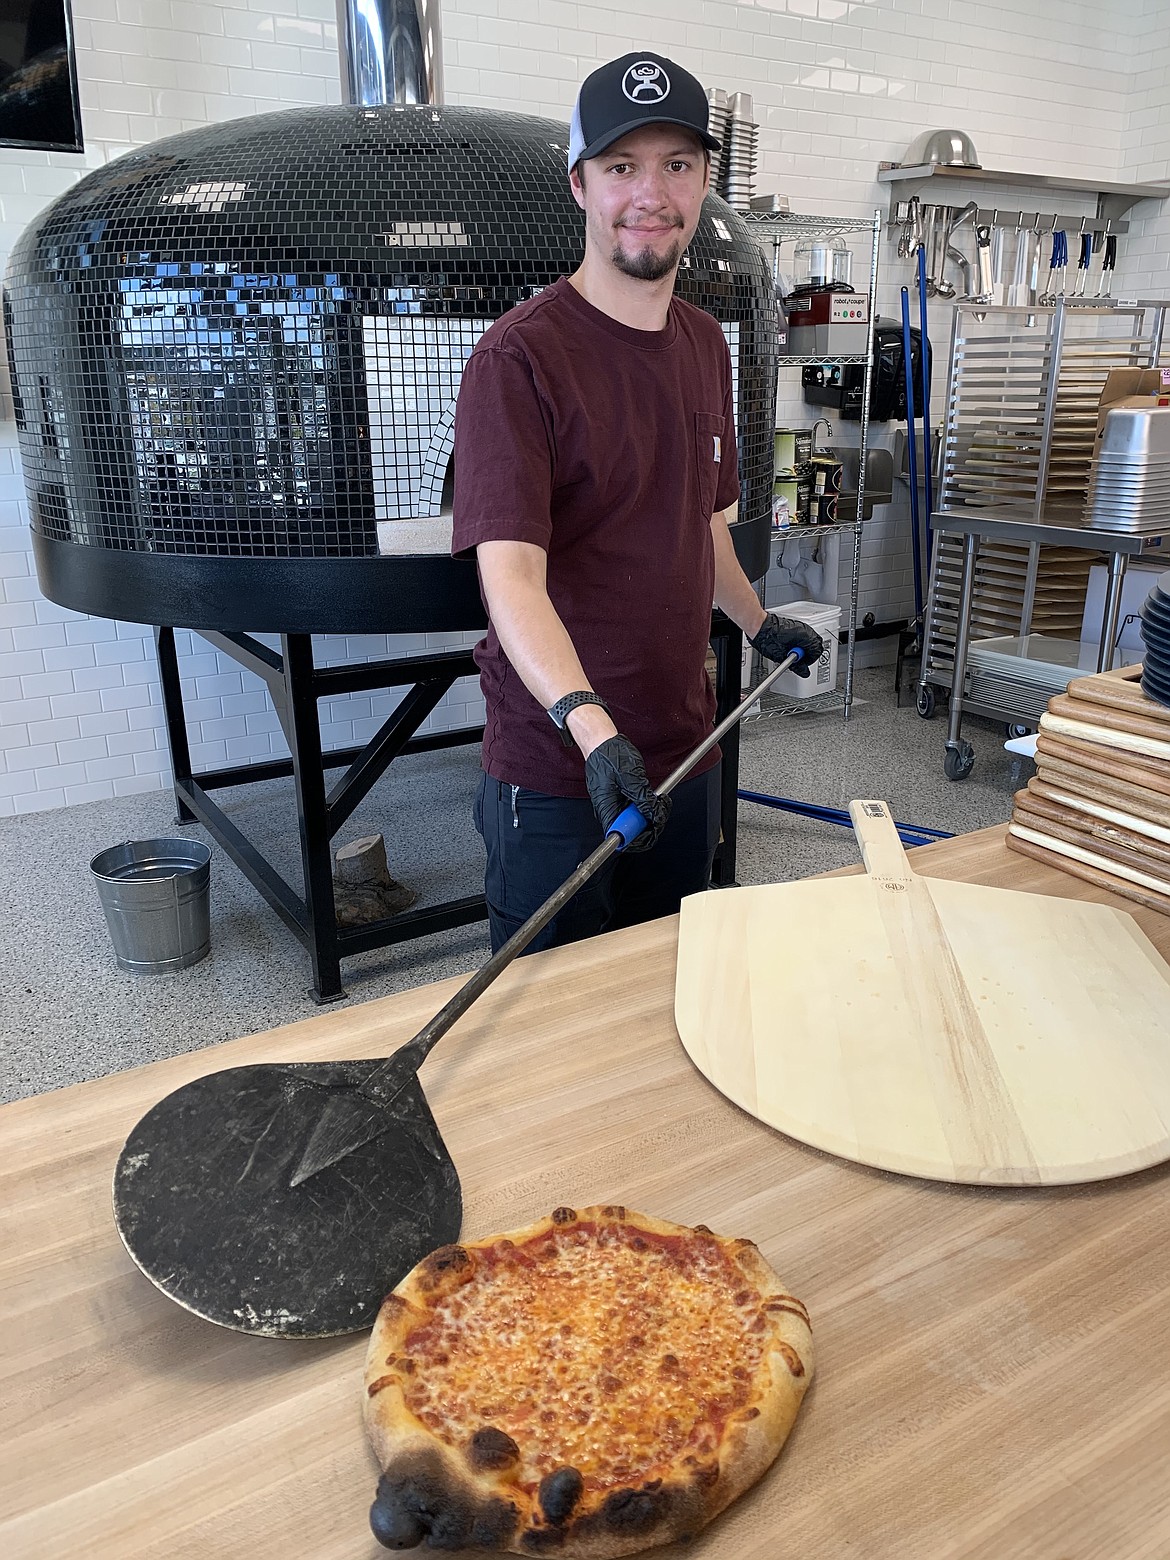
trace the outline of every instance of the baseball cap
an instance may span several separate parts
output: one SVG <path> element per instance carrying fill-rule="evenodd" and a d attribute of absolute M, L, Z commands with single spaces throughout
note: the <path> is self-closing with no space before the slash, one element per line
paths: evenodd
<path fill-rule="evenodd" d="M 645 51 L 625 55 L 596 69 L 581 84 L 571 120 L 568 156 L 569 172 L 580 160 L 595 157 L 624 135 L 649 124 L 675 124 L 691 130 L 709 151 L 718 151 L 721 143 L 708 133 L 708 101 L 703 87 L 694 76 L 664 56 Z"/>

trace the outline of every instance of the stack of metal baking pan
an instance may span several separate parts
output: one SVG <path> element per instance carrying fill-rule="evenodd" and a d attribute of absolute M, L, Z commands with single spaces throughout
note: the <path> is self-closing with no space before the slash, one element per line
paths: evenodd
<path fill-rule="evenodd" d="M 1141 614 L 1141 634 L 1146 646 L 1141 683 L 1143 691 L 1150 697 L 1165 705 L 1170 705 L 1170 571 L 1161 575 L 1144 603 Z"/>
<path fill-rule="evenodd" d="M 976 705 L 1009 713 L 1017 721 L 1038 722 L 1053 695 L 1064 693 L 1071 678 L 1096 672 L 1099 647 L 1094 643 L 1031 633 L 1021 636 L 1001 636 L 971 642 L 968 652 L 969 700 Z"/>
<path fill-rule="evenodd" d="M 1093 462 L 1084 521 L 1090 526 L 1139 534 L 1156 534 L 1170 529 L 1170 406 L 1123 406 L 1108 410 L 1099 450 Z"/>
<path fill-rule="evenodd" d="M 749 211 L 758 169 L 758 144 L 759 128 L 753 117 L 754 107 L 751 94 L 736 91 L 729 99 L 726 137 L 722 168 L 724 197 L 735 210 Z"/>

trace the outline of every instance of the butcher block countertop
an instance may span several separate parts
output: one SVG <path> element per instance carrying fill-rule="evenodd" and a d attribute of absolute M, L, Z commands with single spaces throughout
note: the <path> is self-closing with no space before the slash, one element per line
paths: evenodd
<path fill-rule="evenodd" d="M 676 923 L 672 918 L 517 962 L 439 1047 L 421 1073 L 428 1099 L 463 1179 L 468 1239 L 525 1223 L 561 1204 L 620 1202 L 667 1218 L 752 1238 L 812 1314 L 816 1380 L 778 1464 L 691 1546 L 655 1553 L 748 1560 L 1122 1560 L 1170 1555 L 1170 1168 L 1077 1188 L 989 1190 L 902 1178 L 824 1155 L 785 1138 L 733 1107 L 691 1067 L 672 1025 Z M 372 1560 L 381 1554 L 366 1525 L 377 1474 L 361 1430 L 359 1394 L 366 1335 L 316 1342 L 270 1340 L 218 1330 L 169 1302 L 134 1267 L 113 1229 L 109 1184 L 123 1138 L 149 1105 L 189 1078 L 239 1062 L 379 1057 L 410 1037 L 459 984 L 452 980 L 5 1107 L 0 1113 L 0 1551 L 10 1560 Z M 1129 905 L 1007 850 L 997 828 L 913 851 L 920 873 Z M 1170 957 L 1170 918 L 1134 908 L 1143 930 Z"/>

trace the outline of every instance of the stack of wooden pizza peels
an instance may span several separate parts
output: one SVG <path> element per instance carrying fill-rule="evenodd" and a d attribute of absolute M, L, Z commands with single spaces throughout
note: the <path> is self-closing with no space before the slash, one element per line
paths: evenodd
<path fill-rule="evenodd" d="M 1038 773 L 1016 797 L 1007 841 L 1011 848 L 1154 909 L 1170 915 L 1170 708 L 1148 697 L 1140 687 L 1140 665 L 1071 681 L 1066 694 L 1052 698 L 1040 723 L 1036 760 Z"/>

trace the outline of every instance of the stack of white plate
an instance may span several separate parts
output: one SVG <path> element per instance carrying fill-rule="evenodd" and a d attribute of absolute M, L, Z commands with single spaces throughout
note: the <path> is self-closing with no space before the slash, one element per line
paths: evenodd
<path fill-rule="evenodd" d="M 722 192 L 729 205 L 738 210 L 749 211 L 758 167 L 758 144 L 759 128 L 753 117 L 754 109 L 751 94 L 738 92 L 731 95 L 729 102 L 725 152 L 722 162 L 723 188 Z"/>
<path fill-rule="evenodd" d="M 711 153 L 711 189 L 716 192 L 722 192 L 723 170 L 726 164 L 727 148 L 728 95 L 723 88 L 710 88 L 707 92 L 709 107 L 709 133 L 722 144 L 720 151 Z"/>
<path fill-rule="evenodd" d="M 1170 531 L 1170 406 L 1118 407 L 1108 411 L 1099 451 L 1093 462 L 1085 518 L 1089 526 L 1144 535 Z"/>

